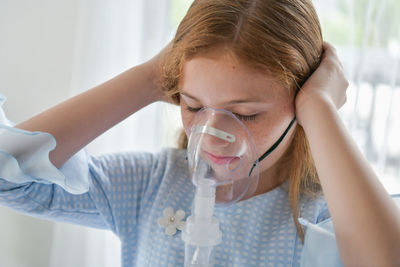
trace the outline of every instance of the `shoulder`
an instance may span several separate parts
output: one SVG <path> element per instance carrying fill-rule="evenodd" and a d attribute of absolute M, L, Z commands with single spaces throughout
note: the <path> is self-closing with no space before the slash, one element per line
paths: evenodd
<path fill-rule="evenodd" d="M 301 258 L 301 266 L 342 266 L 340 256 L 338 250 L 333 224 L 325 197 L 322 195 L 309 201 L 315 205 L 309 205 L 314 210 L 307 215 L 310 217 L 302 216 L 299 221 L 305 228 L 305 235 Z"/>
<path fill-rule="evenodd" d="M 140 151 L 120 152 L 104 154 L 99 156 L 90 156 L 91 161 L 96 165 L 100 167 L 105 168 L 112 166 L 123 167 L 130 167 L 160 169 L 166 168 L 171 165 L 178 165 L 184 167 L 186 159 L 186 150 L 171 148 L 165 148 L 160 151 L 155 153 L 149 152 Z"/>
<path fill-rule="evenodd" d="M 299 201 L 301 217 L 305 218 L 311 222 L 316 223 L 318 223 L 325 220 L 330 218 L 331 217 L 325 197 L 321 192 L 320 194 L 319 194 L 315 196 L 306 196 L 304 195 L 300 197 L 300 201 Z"/>
<path fill-rule="evenodd" d="M 159 182 L 166 176 L 181 176 L 187 173 L 187 169 L 186 150 L 171 148 L 165 148 L 160 151 L 155 153 L 149 152 L 137 151 L 110 153 L 98 156 L 90 156 L 90 164 L 89 164 L 91 171 L 96 173 L 100 172 L 104 173 L 109 177 L 121 176 L 137 180 L 141 178 L 149 182 L 153 180 L 155 183 Z"/>

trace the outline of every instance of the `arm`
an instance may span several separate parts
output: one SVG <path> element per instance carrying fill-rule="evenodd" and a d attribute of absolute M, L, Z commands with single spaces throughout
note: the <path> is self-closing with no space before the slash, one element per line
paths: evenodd
<path fill-rule="evenodd" d="M 138 219 L 142 217 L 143 207 L 142 203 L 154 196 L 162 179 L 162 175 L 156 175 L 163 172 L 168 160 L 168 154 L 164 153 L 155 154 L 143 152 L 127 153 L 119 153 L 107 154 L 97 157 L 90 156 L 85 163 L 89 166 L 89 172 L 81 176 L 88 176 L 90 183 L 90 190 L 82 195 L 71 194 L 56 184 L 47 184 L 36 182 L 18 184 L 9 182 L 0 178 L 0 204 L 20 213 L 43 219 L 66 222 L 91 227 L 111 230 L 119 237 L 124 234 L 127 225 L 131 225 L 135 230 L 139 222 Z M 121 209 L 127 205 L 132 205 L 128 210 Z M 130 216 L 126 217 L 126 211 Z"/>
<path fill-rule="evenodd" d="M 52 108 L 16 126 L 23 130 L 48 132 L 54 136 L 57 142 L 57 146 L 50 154 L 50 159 L 63 173 L 66 179 L 71 180 L 70 176 L 74 176 L 72 180 L 88 180 L 89 188 L 85 193 L 73 194 L 56 184 L 40 176 L 33 177 L 29 164 L 25 164 L 26 172 L 12 168 L 13 164 L 21 167 L 17 161 L 19 157 L 25 156 L 18 148 L 17 142 L 15 152 L 17 159 L 7 153 L 3 153 L 3 162 L 9 165 L 9 168 L 2 168 L 4 177 L 0 175 L 0 204 L 20 212 L 37 217 L 74 223 L 92 227 L 110 229 L 118 234 L 120 224 L 127 225 L 125 219 L 130 218 L 121 216 L 118 209 L 121 205 L 122 188 L 132 188 L 124 199 L 133 203 L 140 203 L 146 192 L 147 185 L 153 180 L 153 166 L 162 166 L 151 153 L 141 153 L 106 155 L 96 158 L 91 156 L 78 158 L 74 157 L 75 161 L 69 163 L 62 166 L 69 158 L 98 135 L 146 105 L 158 100 L 167 100 L 157 85 L 159 67 L 164 51 L 150 61 L 126 71 L 113 79 Z M 137 210 L 131 210 L 133 218 L 138 218 L 139 204 Z M 7 180 L 8 176 L 16 177 L 23 180 Z M 88 170 L 82 170 L 79 166 L 86 166 Z M 42 168 L 40 164 L 33 171 Z M 48 142 L 41 153 L 49 146 Z M 63 181 L 63 185 L 72 183 Z"/>
<path fill-rule="evenodd" d="M 348 85 L 342 72 L 342 68 L 333 48 L 325 43 L 325 52 L 320 66 L 304 85 L 296 100 L 296 114 L 299 122 L 305 130 L 310 146 L 317 170 L 332 218 L 340 254 L 344 264 L 348 266 L 400 266 L 400 257 L 398 250 L 400 246 L 400 211 L 383 187 L 369 164 L 358 149 L 339 117 L 337 110 L 345 101 L 345 91 Z"/>
<path fill-rule="evenodd" d="M 50 153 L 50 160 L 57 168 L 61 167 L 70 157 L 98 136 L 116 124 L 147 105 L 160 100 L 164 100 L 162 92 L 157 85 L 158 73 L 160 62 L 165 51 L 165 48 L 161 53 L 149 61 L 143 64 L 132 68 L 108 81 L 74 97 L 52 108 L 41 113 L 34 117 L 15 126 L 14 127 L 30 131 L 38 131 L 47 132 L 55 137 L 57 144 L 56 148 Z"/>

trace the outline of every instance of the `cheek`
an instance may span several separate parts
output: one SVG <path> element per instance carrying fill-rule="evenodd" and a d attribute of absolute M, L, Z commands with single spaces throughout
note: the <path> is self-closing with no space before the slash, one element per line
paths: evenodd
<path fill-rule="evenodd" d="M 287 112 L 287 115 L 281 116 L 274 115 L 273 117 L 268 117 L 261 119 L 255 124 L 250 128 L 249 124 L 249 129 L 253 136 L 255 140 L 257 151 L 260 156 L 266 152 L 282 135 L 292 119 L 293 119 L 291 114 Z M 273 151 L 279 151 L 280 149 L 288 139 L 286 136 L 282 143 Z"/>
<path fill-rule="evenodd" d="M 276 128 L 280 128 L 276 126 L 276 121 L 269 119 L 265 119 L 261 120 L 261 118 L 259 121 L 252 126 L 249 125 L 248 127 L 254 138 L 256 143 L 257 149 L 263 149 L 271 143 L 274 138 L 276 134 L 273 132 L 277 132 Z"/>
<path fill-rule="evenodd" d="M 251 132 L 254 136 L 256 143 L 263 143 L 267 144 L 270 143 L 274 143 L 281 135 L 285 130 L 294 116 L 294 105 L 290 101 L 286 101 L 279 104 L 279 108 L 271 110 L 263 116 L 255 123 L 253 128 Z"/>
<path fill-rule="evenodd" d="M 255 139 L 257 152 L 259 157 L 263 155 L 266 151 L 270 149 L 282 135 L 289 124 L 291 120 L 289 116 L 288 119 L 282 119 L 277 122 L 278 123 L 264 124 L 269 126 L 262 127 L 255 132 L 254 137 Z M 295 124 L 290 130 L 282 141 L 265 159 L 261 161 L 260 166 L 260 171 L 261 173 L 267 170 L 276 164 L 288 149 L 293 139 L 296 126 Z M 285 124 L 288 120 L 287 125 Z"/>

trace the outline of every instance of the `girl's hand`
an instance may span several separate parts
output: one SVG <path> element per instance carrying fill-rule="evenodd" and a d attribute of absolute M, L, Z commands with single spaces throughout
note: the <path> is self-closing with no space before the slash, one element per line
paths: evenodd
<path fill-rule="evenodd" d="M 162 49 L 159 53 L 148 61 L 143 64 L 145 65 L 151 69 L 152 76 L 153 92 L 157 101 L 162 101 L 174 104 L 174 103 L 171 99 L 167 97 L 161 87 L 162 71 L 162 64 L 165 56 L 171 48 L 172 46 L 172 42 L 170 42 L 167 46 Z"/>
<path fill-rule="evenodd" d="M 344 266 L 399 266 L 400 260 L 398 248 L 400 247 L 400 213 L 396 205 L 380 182 L 372 167 L 365 158 L 348 132 L 337 111 L 346 102 L 346 91 L 348 84 L 344 76 L 342 67 L 332 46 L 324 44 L 325 51 L 320 65 L 306 82 L 296 98 L 296 115 L 305 132 L 319 178 L 332 220 L 337 243 L 341 259 Z"/>
<path fill-rule="evenodd" d="M 307 118 L 306 113 L 315 111 L 314 107 L 319 104 L 328 105 L 332 105 L 338 110 L 346 101 L 346 91 L 349 84 L 343 72 L 343 67 L 337 56 L 335 48 L 324 41 L 324 51 L 320 65 L 304 84 L 297 95 L 295 102 L 297 120 L 301 126 Z"/>

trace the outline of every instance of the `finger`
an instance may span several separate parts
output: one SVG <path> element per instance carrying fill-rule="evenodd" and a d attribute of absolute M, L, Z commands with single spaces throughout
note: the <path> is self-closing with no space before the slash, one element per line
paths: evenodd
<path fill-rule="evenodd" d="M 324 52 L 326 50 L 331 51 L 331 52 L 336 54 L 336 48 L 334 46 L 329 43 L 325 41 L 323 43 Z"/>
<path fill-rule="evenodd" d="M 324 51 L 324 55 L 327 57 L 338 58 L 336 48 L 334 47 L 330 44 L 326 42 L 325 41 L 323 45 Z"/>
<path fill-rule="evenodd" d="M 336 64 L 342 69 L 344 68 L 342 63 L 337 54 L 337 52 L 336 48 L 327 42 L 324 42 L 323 45 L 324 51 L 322 59 L 328 59 L 335 63 Z"/>

